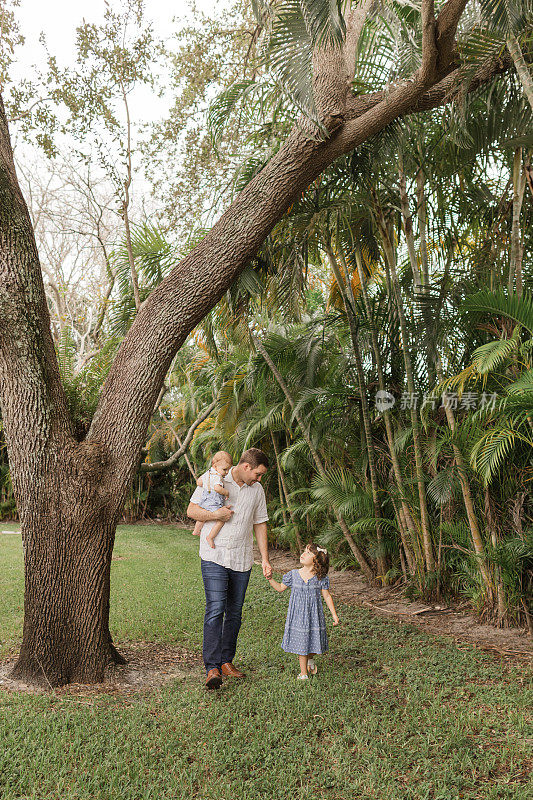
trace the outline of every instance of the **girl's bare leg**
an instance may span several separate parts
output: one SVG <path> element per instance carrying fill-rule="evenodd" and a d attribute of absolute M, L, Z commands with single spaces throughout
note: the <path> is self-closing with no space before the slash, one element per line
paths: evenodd
<path fill-rule="evenodd" d="M 193 535 L 198 536 L 201 534 L 201 531 L 204 523 L 197 521 L 195 524 L 193 531 Z"/>
<path fill-rule="evenodd" d="M 303 675 L 307 675 L 307 668 L 308 656 L 306 655 L 299 655 L 300 670 L 300 674 Z"/>
<path fill-rule="evenodd" d="M 307 667 L 309 674 L 315 675 L 317 671 L 316 663 L 315 665 L 314 658 L 315 654 L 313 653 L 309 653 L 308 656 L 308 665 Z"/>

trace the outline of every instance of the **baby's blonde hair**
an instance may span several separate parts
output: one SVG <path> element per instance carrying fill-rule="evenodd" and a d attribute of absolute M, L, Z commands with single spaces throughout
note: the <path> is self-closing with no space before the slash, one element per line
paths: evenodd
<path fill-rule="evenodd" d="M 214 455 L 212 459 L 212 465 L 218 462 L 223 460 L 228 461 L 232 465 L 232 458 L 230 454 L 226 451 L 217 451 Z"/>

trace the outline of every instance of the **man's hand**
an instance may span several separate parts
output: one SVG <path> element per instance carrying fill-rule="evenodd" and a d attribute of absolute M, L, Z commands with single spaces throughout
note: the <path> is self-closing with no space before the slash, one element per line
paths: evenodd
<path fill-rule="evenodd" d="M 226 523 L 231 517 L 234 513 L 233 509 L 227 506 L 223 506 L 215 512 L 217 520 L 221 520 Z"/>
<path fill-rule="evenodd" d="M 262 564 L 262 568 L 264 577 L 268 580 L 272 577 L 273 570 L 269 562 L 263 559 Z"/>

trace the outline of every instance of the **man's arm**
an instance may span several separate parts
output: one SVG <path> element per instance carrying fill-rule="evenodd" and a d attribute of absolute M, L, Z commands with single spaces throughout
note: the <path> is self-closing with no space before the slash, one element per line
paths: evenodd
<path fill-rule="evenodd" d="M 272 568 L 269 562 L 268 553 L 267 526 L 266 522 L 258 523 L 253 525 L 255 536 L 262 560 L 262 567 L 265 578 L 270 579 L 272 576 Z"/>
<path fill-rule="evenodd" d="M 231 508 L 224 506 L 214 511 L 207 510 L 194 503 L 190 502 L 187 509 L 187 516 L 195 520 L 203 523 L 211 521 L 221 521 L 226 522 L 230 519 L 234 512 Z"/>

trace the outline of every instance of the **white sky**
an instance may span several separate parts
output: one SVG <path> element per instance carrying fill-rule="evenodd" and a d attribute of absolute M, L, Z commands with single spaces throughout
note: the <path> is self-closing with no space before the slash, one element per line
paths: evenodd
<path fill-rule="evenodd" d="M 26 40 L 24 60 L 35 62 L 40 56 L 42 49 L 37 41 L 42 30 L 46 35 L 50 50 L 63 64 L 73 60 L 75 29 L 83 20 L 98 22 L 102 20 L 105 7 L 105 0 L 21 0 L 20 5 L 15 12 Z M 188 15 L 189 3 L 185 0 L 146 0 L 145 7 L 146 18 L 153 21 L 156 33 L 163 37 L 170 31 L 173 16 L 179 19 Z M 206 13 L 215 6 L 213 0 L 196 0 L 197 8 Z"/>
<path fill-rule="evenodd" d="M 20 0 L 20 5 L 13 9 L 25 42 L 16 52 L 17 63 L 11 67 L 11 74 L 15 83 L 25 77 L 32 78 L 34 64 L 45 70 L 45 51 L 39 41 L 40 33 L 45 33 L 49 53 L 56 57 L 61 68 L 74 63 L 75 55 L 75 29 L 84 21 L 98 23 L 102 22 L 105 9 L 105 0 Z M 190 0 L 145 0 L 145 21 L 153 23 L 155 38 L 165 39 L 182 27 L 191 17 Z M 143 122 L 164 118 L 168 112 L 170 97 L 159 98 L 148 86 L 138 86 L 131 94 L 129 100 L 134 130 Z M 16 141 L 16 125 L 12 125 L 11 133 L 18 162 L 30 164 L 29 170 L 38 169 L 46 173 L 49 161 L 39 149 Z M 149 198 L 150 187 L 146 181 L 134 150 L 134 180 L 131 193 L 134 208 L 139 208 L 143 199 Z M 196 8 L 207 15 L 214 10 L 229 5 L 228 0 L 195 0 Z M 112 8 L 120 8 L 121 0 L 110 0 Z M 68 136 L 65 141 L 68 147 Z"/>
<path fill-rule="evenodd" d="M 31 73 L 31 65 L 44 66 L 44 50 L 39 41 L 40 33 L 44 32 L 50 54 L 56 56 L 61 67 L 74 63 L 75 53 L 75 28 L 84 21 L 97 23 L 102 21 L 105 8 L 105 0 L 20 0 L 20 4 L 14 11 L 22 33 L 25 38 L 25 45 L 17 50 L 17 64 L 12 71 L 15 80 Z M 181 27 L 180 22 L 190 16 L 190 0 L 145 0 L 145 19 L 152 22 L 156 38 L 164 39 Z M 150 97 L 148 92 L 142 92 L 142 104 L 145 120 L 159 116 L 163 104 L 154 96 Z M 208 14 L 215 6 L 214 0 L 194 0 L 198 10 Z M 120 0 L 110 0 L 111 7 L 120 8 Z M 218 0 L 217 7 L 226 5 L 226 0 Z"/>

